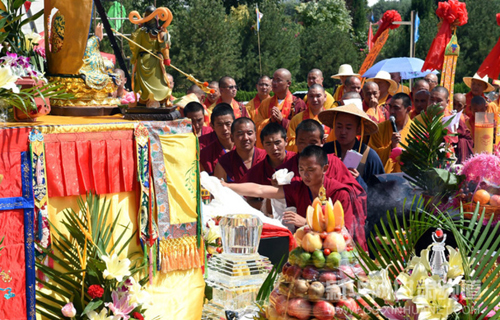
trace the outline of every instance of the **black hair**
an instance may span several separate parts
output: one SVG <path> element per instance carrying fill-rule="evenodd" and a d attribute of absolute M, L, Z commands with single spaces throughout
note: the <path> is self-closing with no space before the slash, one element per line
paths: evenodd
<path fill-rule="evenodd" d="M 302 158 L 307 158 L 312 157 L 314 156 L 321 166 L 325 166 L 328 162 L 328 158 L 326 152 L 321 147 L 314 145 L 310 145 L 303 149 L 303 150 L 299 155 L 299 160 Z"/>
<path fill-rule="evenodd" d="M 444 88 L 446 87 L 441 86 L 437 86 L 433 88 L 431 92 L 435 92 L 444 93 L 445 95 L 445 99 L 448 99 L 449 97 L 449 93 L 448 89 Z"/>
<path fill-rule="evenodd" d="M 325 133 L 324 134 L 324 129 L 322 125 L 317 121 L 313 119 L 306 119 L 299 124 L 295 130 L 296 136 L 297 137 L 298 136 L 300 131 L 310 132 L 319 131 L 322 140 Z"/>
<path fill-rule="evenodd" d="M 270 122 L 263 128 L 260 134 L 260 139 L 263 144 L 263 142 L 265 137 L 275 134 L 279 133 L 282 139 L 283 138 L 285 142 L 286 140 L 287 142 L 287 133 L 286 129 L 282 127 L 282 126 L 275 122 Z"/>
<path fill-rule="evenodd" d="M 229 104 L 225 103 L 218 103 L 214 108 L 211 115 L 211 120 L 210 118 L 212 125 L 214 122 L 215 118 L 226 115 L 231 115 L 234 121 L 234 118 L 235 120 L 234 112 L 232 108 Z"/>
<path fill-rule="evenodd" d="M 401 99 L 402 101 L 402 103 L 405 108 L 405 109 L 411 106 L 411 98 L 405 93 L 396 93 L 392 98 L 392 100 L 397 100 Z"/>
<path fill-rule="evenodd" d="M 191 101 L 193 102 L 190 102 L 185 106 L 183 110 L 185 116 L 186 114 L 186 117 L 188 113 L 193 113 L 200 112 L 200 110 L 203 114 L 204 109 L 201 103 L 195 101 Z"/>
<path fill-rule="evenodd" d="M 241 125 L 239 124 L 250 123 L 253 125 L 255 132 L 256 128 L 255 123 L 249 118 L 245 117 L 241 117 L 235 120 L 234 120 L 231 126 L 231 134 L 234 134 L 235 129 L 236 131 L 236 126 Z"/>
<path fill-rule="evenodd" d="M 474 96 L 471 100 L 471 104 L 480 105 L 486 105 L 486 100 L 481 96 Z"/>

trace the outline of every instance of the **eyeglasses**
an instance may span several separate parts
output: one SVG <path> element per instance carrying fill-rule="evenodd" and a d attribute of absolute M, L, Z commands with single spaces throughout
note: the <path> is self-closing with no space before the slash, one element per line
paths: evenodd
<path fill-rule="evenodd" d="M 431 83 L 437 84 L 437 81 L 428 79 L 424 79 L 426 82 Z"/>
<path fill-rule="evenodd" d="M 234 89 L 238 89 L 238 86 L 237 85 L 233 85 L 233 86 L 222 87 L 220 88 L 226 89 L 230 89 L 230 90 Z"/>

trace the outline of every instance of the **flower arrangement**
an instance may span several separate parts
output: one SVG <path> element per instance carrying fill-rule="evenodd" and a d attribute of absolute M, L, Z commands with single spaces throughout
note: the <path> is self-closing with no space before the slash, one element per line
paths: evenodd
<path fill-rule="evenodd" d="M 214 254 L 222 253 L 223 249 L 222 250 L 221 232 L 219 224 L 221 217 L 220 216 L 213 218 L 211 218 L 206 222 L 204 230 L 203 235 L 204 240 L 208 259 Z"/>
<path fill-rule="evenodd" d="M 353 316 L 359 319 L 410 319 L 414 320 L 435 319 L 500 319 L 500 313 L 494 311 L 500 308 L 500 267 L 497 263 L 500 253 L 500 242 L 497 234 L 500 225 L 492 226 L 493 219 L 486 219 L 484 215 L 479 213 L 479 207 L 474 211 L 470 220 L 465 219 L 463 210 L 452 213 L 439 211 L 427 212 L 423 209 L 420 199 L 407 216 L 398 219 L 387 212 L 387 222 L 381 230 L 377 228 L 368 241 L 370 251 L 378 253 L 375 261 L 365 252 L 358 250 L 358 258 L 361 266 L 367 275 L 366 279 L 358 277 L 356 287 L 359 297 L 357 301 L 364 311 Z M 433 235 L 434 243 L 426 249 L 421 251 L 420 256 L 415 254 L 416 243 L 432 228 L 438 228 Z M 446 235 L 444 230 L 456 240 L 457 248 L 445 246 L 441 239 L 445 239 Z M 382 242 L 376 241 L 384 237 L 393 241 Z M 404 238 L 397 235 L 403 230 L 407 231 Z"/>
<path fill-rule="evenodd" d="M 108 319 L 112 320 L 145 319 L 155 318 L 148 309 L 152 304 L 150 294 L 142 287 L 148 281 L 147 274 L 144 278 L 139 279 L 140 270 L 145 270 L 145 265 L 140 253 L 134 253 L 128 258 L 119 258 L 135 235 L 135 231 L 128 239 L 123 239 L 126 230 L 130 228 L 130 224 L 119 229 L 118 217 L 110 218 L 109 204 L 105 202 L 99 205 L 99 197 L 89 194 L 86 201 L 79 200 L 80 213 L 70 210 L 64 211 L 65 220 L 63 224 L 66 230 L 61 230 L 52 225 L 53 230 L 58 235 L 53 238 L 52 250 L 41 248 L 44 252 L 60 266 L 57 270 L 37 262 L 37 267 L 50 281 L 39 278 L 38 282 L 57 293 L 60 299 L 56 299 L 39 290 L 37 292 L 37 312 L 48 319 L 84 319 L 95 320 Z M 112 235 L 123 234 L 117 239 L 112 239 Z"/>

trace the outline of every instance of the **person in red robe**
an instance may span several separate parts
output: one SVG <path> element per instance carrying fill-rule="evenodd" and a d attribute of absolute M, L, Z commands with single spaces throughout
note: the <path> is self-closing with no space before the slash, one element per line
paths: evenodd
<path fill-rule="evenodd" d="M 220 97 L 219 85 L 218 81 L 213 81 L 209 83 L 208 87 L 209 89 L 213 89 L 213 93 L 207 93 L 204 100 L 203 104 L 207 110 L 208 110 L 211 105 L 215 103 Z M 211 110 L 208 111 L 211 113 Z"/>
<path fill-rule="evenodd" d="M 193 133 L 198 137 L 200 150 L 210 143 L 214 141 L 217 137 L 213 130 L 212 126 L 205 126 L 204 108 L 202 104 L 197 102 L 189 102 L 185 107 L 183 111 L 185 116 L 191 120 L 193 129 Z M 206 137 L 202 140 L 202 137 Z"/>
<path fill-rule="evenodd" d="M 266 185 L 272 185 L 272 175 L 276 172 L 276 168 L 297 154 L 286 150 L 287 140 L 286 130 L 283 127 L 276 123 L 268 123 L 261 132 L 260 137 L 267 155 L 265 159 L 250 169 L 243 178 L 241 182 L 251 182 Z"/>
<path fill-rule="evenodd" d="M 234 114 L 231 106 L 225 103 L 221 103 L 215 107 L 211 115 L 211 125 L 216 135 L 216 140 L 203 148 L 200 153 L 200 171 L 206 171 L 209 175 L 213 175 L 215 167 L 221 157 L 228 152 L 234 149 L 234 144 L 231 138 L 231 126 L 234 120 Z"/>
<path fill-rule="evenodd" d="M 324 150 L 318 146 L 311 145 L 306 147 L 299 155 L 299 164 L 301 181 L 294 181 L 290 185 L 280 186 L 268 186 L 251 183 L 233 184 L 222 183 L 239 194 L 246 196 L 270 198 L 276 199 L 285 198 L 288 206 L 293 206 L 297 208 L 297 213 L 289 211 L 285 212 L 283 221 L 286 223 L 291 223 L 298 227 L 305 225 L 306 221 L 305 219 L 307 208 L 318 195 L 321 187 L 325 188 L 327 198 L 331 198 L 332 202 L 338 201 L 342 204 L 344 211 L 344 217 L 345 225 L 355 240 L 362 248 L 367 249 L 364 227 L 366 216 L 360 216 L 356 214 L 355 205 L 351 196 L 351 188 L 347 185 L 326 176 L 329 165 L 328 158 Z"/>
<path fill-rule="evenodd" d="M 239 118 L 232 123 L 230 136 L 235 146 L 235 149 L 222 156 L 216 166 L 214 172 L 214 176 L 215 176 L 229 182 L 240 182 L 243 177 L 248 171 L 250 168 L 259 163 L 266 157 L 266 152 L 263 150 L 255 147 L 256 135 L 256 128 L 254 122 L 249 118 Z"/>

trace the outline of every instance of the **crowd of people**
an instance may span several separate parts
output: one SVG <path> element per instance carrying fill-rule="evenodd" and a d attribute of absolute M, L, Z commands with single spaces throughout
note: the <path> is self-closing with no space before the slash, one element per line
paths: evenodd
<path fill-rule="evenodd" d="M 375 176 L 380 174 L 401 172 L 401 164 L 391 156 L 393 149 L 405 146 L 412 123 L 432 104 L 442 105 L 445 115 L 459 112 L 458 138 L 454 146 L 458 162 L 465 160 L 473 151 L 474 113 L 484 111 L 497 112 L 497 103 L 486 98 L 485 93 L 495 89 L 487 80 L 476 75 L 463 80 L 472 89 L 466 94 L 454 94 L 452 113 L 447 109 L 450 99 L 448 89 L 438 85 L 438 77 L 433 72 L 415 81 L 411 90 L 402 84 L 400 74 L 381 71 L 363 83 L 349 65 L 342 65 L 333 77 L 342 81 L 332 96 L 324 90 L 323 75 L 320 69 L 312 69 L 307 76 L 308 94 L 302 99 L 290 93 L 292 74 L 286 69 L 277 69 L 272 76 L 262 76 L 256 81 L 257 95 L 245 104 L 236 101 L 237 85 L 233 78 L 226 76 L 209 84 L 213 92 L 207 95 L 195 85 L 187 93 L 194 93 L 198 101 L 189 102 L 183 109 L 184 116 L 192 120 L 194 133 L 198 136 L 200 148 L 200 169 L 223 180 L 225 185 L 246 198 L 252 206 L 281 221 L 292 230 L 305 224 L 306 209 L 319 194 L 322 186 L 332 201 L 340 201 L 344 209 L 346 226 L 360 245 L 366 245 L 364 228 L 366 216 L 367 193 L 376 181 Z M 290 184 L 279 185 L 274 175 L 280 168 L 295 173 Z"/>

